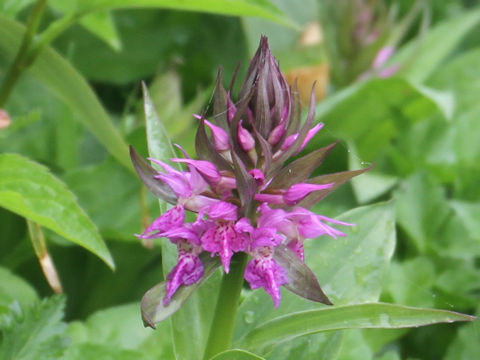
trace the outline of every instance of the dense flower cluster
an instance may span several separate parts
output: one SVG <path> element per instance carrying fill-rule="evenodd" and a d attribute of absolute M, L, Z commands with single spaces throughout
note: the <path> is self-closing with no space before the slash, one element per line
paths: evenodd
<path fill-rule="evenodd" d="M 281 264 L 276 255 L 278 249 L 294 254 L 295 261 L 304 264 L 304 240 L 325 235 L 333 237 L 346 235 L 328 224 L 352 225 L 313 213 L 309 208 L 325 197 L 330 192 L 359 172 L 345 172 L 309 178 L 335 144 L 314 151 L 286 165 L 287 160 L 300 153 L 323 126 L 319 124 L 313 126 L 314 114 L 314 100 L 306 120 L 302 121 L 298 98 L 293 94 L 269 49 L 267 39 L 262 37 L 258 51 L 252 61 L 238 99 L 234 104 L 229 93 L 223 88 L 221 73 L 218 78 L 211 122 L 202 116 L 197 116 L 199 123 L 196 139 L 197 159 L 192 159 L 184 152 L 185 157 L 171 159 L 172 163 L 184 163 L 188 170 L 180 171 L 164 162 L 152 158 L 163 170 L 144 180 L 155 194 L 175 205 L 156 220 L 139 237 L 144 239 L 166 237 L 178 247 L 178 263 L 167 276 L 166 306 L 180 286 L 194 284 L 204 276 L 204 265 L 199 256 L 204 252 L 220 257 L 225 273 L 229 273 L 231 260 L 235 253 L 244 252 L 252 257 L 245 270 L 245 278 L 253 289 L 262 287 L 272 296 L 275 306 L 279 306 L 281 299 L 280 286 L 293 284 L 292 277 L 301 275 L 291 272 L 288 264 Z M 198 213 L 195 221 L 186 223 L 186 211 Z M 297 293 L 302 294 L 301 289 L 291 289 Z M 137 171 L 140 165 L 134 160 Z"/>

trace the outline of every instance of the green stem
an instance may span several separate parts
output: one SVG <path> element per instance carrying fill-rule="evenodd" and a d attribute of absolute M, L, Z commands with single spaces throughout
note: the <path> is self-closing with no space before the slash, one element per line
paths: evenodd
<path fill-rule="evenodd" d="M 232 337 L 239 303 L 239 299 L 244 279 L 244 273 L 248 257 L 246 253 L 237 253 L 232 260 L 229 275 L 225 274 L 223 278 L 218 298 L 215 312 L 208 339 L 203 360 L 208 360 L 216 354 L 229 349 Z"/>
<path fill-rule="evenodd" d="M 28 65 L 26 60 L 29 51 L 40 23 L 42 16 L 47 4 L 47 0 L 38 0 L 33 9 L 27 24 L 27 28 L 22 40 L 21 45 L 11 66 L 7 72 L 4 80 L 1 85 L 0 92 L 0 106 L 4 105 L 20 76 Z"/>

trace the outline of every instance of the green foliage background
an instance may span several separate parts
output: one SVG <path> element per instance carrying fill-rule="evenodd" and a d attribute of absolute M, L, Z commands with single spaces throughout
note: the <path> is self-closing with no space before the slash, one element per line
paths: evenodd
<path fill-rule="evenodd" d="M 131 144 L 148 156 L 141 84 L 144 80 L 169 137 L 193 153 L 195 120 L 191 115 L 209 109 L 217 68 L 222 65 L 227 82 L 240 62 L 242 75 L 261 34 L 266 34 L 285 71 L 312 62 L 334 64 L 322 46 L 307 54 L 296 45 L 303 26 L 324 16 L 320 2 L 308 0 L 301 7 L 288 0 L 184 1 L 181 9 L 176 1 L 79 0 L 70 2 L 50 1 L 39 29 L 43 35 L 55 32 L 47 24 L 64 26 L 50 46 L 43 47 L 36 62 L 21 76 L 4 106 L 13 120 L 10 126 L 0 130 L 0 359 L 196 359 L 202 348 L 212 306 L 204 300 L 212 297 L 219 274 L 214 275 L 172 320 L 161 323 L 156 331 L 142 327 L 138 302 L 147 290 L 164 278 L 162 268 L 170 269 L 176 253 L 159 239 L 151 249 L 132 235 L 159 214 L 158 202 L 143 187 L 131 167 L 126 144 Z M 450 310 L 478 315 L 480 311 L 480 160 L 480 4 L 476 1 L 424 1 L 429 18 L 428 30 L 423 30 L 420 16 L 397 45 L 398 50 L 388 64 L 400 64 L 400 71 L 393 77 L 331 83 L 327 98 L 317 105 L 317 119 L 327 125 L 309 146 L 310 151 L 338 139 L 342 140 L 319 170 L 319 174 L 374 165 L 374 169 L 340 188 L 317 207 L 318 213 L 341 218 L 358 224 L 342 240 L 319 238 L 307 243 L 307 261 L 334 304 L 347 306 L 382 301 L 400 305 Z M 324 309 L 284 291 L 282 306 L 275 311 L 267 294 L 245 290 L 233 342 L 240 350 L 220 354 L 214 359 L 296 359 L 474 359 L 480 352 L 480 331 L 478 323 L 437 325 L 413 329 L 359 329 L 347 324 L 336 331 L 316 330 L 287 342 L 280 332 L 255 330 L 275 344 L 256 344 L 249 333 L 260 324 L 296 311 Z M 19 46 L 34 2 L 0 0 L 0 80 L 6 74 Z M 62 282 L 65 296 L 52 296 L 32 246 L 25 217 L 43 226 L 48 248 Z M 167 142 L 150 140 L 150 151 L 168 159 Z M 362 321 L 358 327 L 398 327 L 381 317 L 377 322 Z M 203 306 L 203 323 L 190 323 L 197 306 Z M 414 1 L 399 2 L 399 14 L 407 14 Z M 447 319 L 443 313 L 425 313 L 433 319 L 435 315 Z M 300 332 L 292 320 L 290 333 Z M 348 320 L 348 309 L 337 318 Z M 70 19 L 69 28 L 60 19 Z"/>

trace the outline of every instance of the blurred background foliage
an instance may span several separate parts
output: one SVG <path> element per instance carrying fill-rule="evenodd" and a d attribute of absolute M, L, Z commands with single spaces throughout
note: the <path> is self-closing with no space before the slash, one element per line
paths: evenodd
<path fill-rule="evenodd" d="M 241 78 L 262 34 L 266 34 L 284 72 L 291 83 L 297 79 L 303 102 L 307 103 L 312 85 L 316 80 L 317 119 L 327 125 L 309 146 L 310 150 L 340 139 L 340 143 L 319 170 L 319 174 L 375 165 L 374 169 L 340 188 L 318 206 L 318 211 L 334 217 L 352 208 L 392 200 L 395 221 L 394 254 L 378 254 L 378 267 L 347 281 L 339 270 L 335 279 L 321 276 L 321 269 L 316 270 L 326 289 L 333 280 L 356 290 L 347 303 L 381 300 L 406 305 L 441 308 L 479 315 L 480 288 L 480 160 L 480 5 L 478 0 L 352 0 L 304 0 L 300 3 L 286 0 L 238 1 L 238 8 L 218 0 L 210 8 L 207 1 L 185 7 L 156 5 L 154 1 L 49 1 L 38 27 L 39 34 L 32 44 L 46 40 L 1 104 L 0 127 L 0 308 L 3 349 L 14 335 L 31 328 L 33 342 L 52 348 L 52 354 L 29 352 L 25 359 L 63 358 L 172 359 L 172 346 L 162 335 L 170 331 L 167 325 L 153 333 L 142 328 L 137 304 L 144 292 L 162 278 L 162 256 L 158 244 L 142 244 L 135 236 L 158 212 L 158 203 L 143 187 L 130 166 L 126 144 L 132 144 L 147 156 L 141 81 L 145 81 L 169 136 L 194 154 L 195 114 L 210 109 L 217 68 L 222 67 L 227 86 L 239 63 Z M 476 324 L 442 325 L 410 330 L 351 330 L 337 336 L 322 335 L 271 354 L 266 358 L 339 359 L 474 359 L 480 352 L 480 330 Z M 35 1 L 0 0 L 0 85 L 3 91 Z M 80 234 L 67 236 L 46 220 L 56 216 L 38 209 L 33 194 L 53 193 L 63 207 L 57 218 L 65 225 L 77 218 L 92 225 L 91 239 Z M 36 299 L 53 295 L 41 268 L 45 253 L 53 260 L 66 297 L 65 319 L 69 324 L 62 323 L 63 298 L 54 298 L 30 308 Z M 29 230 L 25 218 L 43 225 L 40 238 Z M 344 264 L 343 252 L 334 249 L 330 259 L 317 260 Z M 47 180 L 49 188 L 40 185 L 47 171 L 40 163 L 56 176 Z M 353 262 L 366 259 L 368 241 Z M 66 331 L 73 341 L 68 350 L 62 335 Z M 117 267 L 114 273 L 107 265 L 110 253 Z M 391 55 L 379 59 L 379 52 L 388 48 Z M 12 192 L 26 197 L 22 206 Z M 369 293 L 372 283 L 380 289 Z M 41 325 L 34 319 L 46 319 Z"/>

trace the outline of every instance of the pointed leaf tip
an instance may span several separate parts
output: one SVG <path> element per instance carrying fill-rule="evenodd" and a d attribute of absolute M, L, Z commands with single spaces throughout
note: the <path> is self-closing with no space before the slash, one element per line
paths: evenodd
<path fill-rule="evenodd" d="M 283 285 L 290 291 L 306 299 L 313 301 L 322 303 L 326 305 L 333 305 L 333 304 L 321 288 L 316 276 L 308 266 L 291 250 L 285 246 L 282 245 L 275 248 L 274 258 L 278 263 L 288 271 L 289 284 Z"/>
<path fill-rule="evenodd" d="M 130 156 L 133 164 L 138 174 L 142 181 L 149 190 L 157 197 L 167 202 L 172 204 L 176 204 L 177 198 L 175 194 L 170 187 L 163 182 L 158 180 L 153 177 L 157 175 L 157 171 L 142 158 L 136 151 L 133 146 L 130 145 Z"/>

